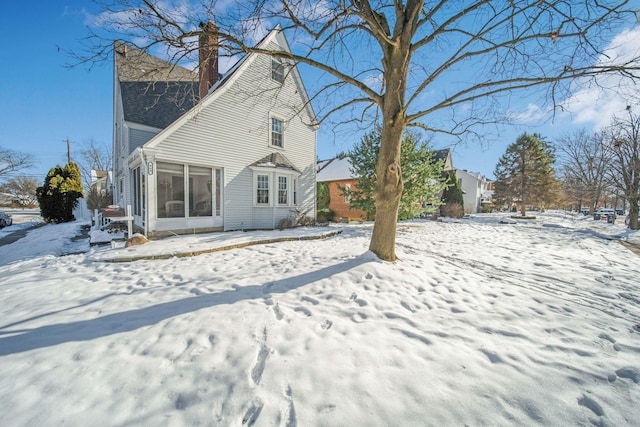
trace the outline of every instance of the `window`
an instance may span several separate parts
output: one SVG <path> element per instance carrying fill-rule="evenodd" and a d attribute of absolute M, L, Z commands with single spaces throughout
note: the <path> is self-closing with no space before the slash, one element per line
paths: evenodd
<path fill-rule="evenodd" d="M 131 194 L 132 194 L 133 210 L 133 214 L 138 216 L 142 216 L 141 199 L 141 184 L 140 179 L 141 175 L 139 166 L 132 171 Z"/>
<path fill-rule="evenodd" d="M 189 166 L 189 216 L 212 216 L 212 169 L 203 167 Z"/>
<path fill-rule="evenodd" d="M 184 166 L 180 164 L 174 164 L 161 162 L 157 162 L 157 212 L 159 218 L 178 217 L 185 217 L 185 212 L 184 172 Z"/>
<path fill-rule="evenodd" d="M 283 83 L 285 75 L 284 74 L 284 66 L 281 58 L 272 58 L 271 63 L 271 78 L 279 83 Z"/>
<path fill-rule="evenodd" d="M 256 204 L 269 204 L 269 175 L 258 174 L 257 177 L 257 185 Z"/>
<path fill-rule="evenodd" d="M 296 205 L 297 205 L 297 179 L 293 178 L 292 188 L 293 196 L 293 204 Z"/>
<path fill-rule="evenodd" d="M 221 170 L 216 168 L 215 173 L 215 178 L 216 198 L 215 196 L 216 204 L 216 216 L 220 216 L 221 214 Z"/>
<path fill-rule="evenodd" d="M 288 196 L 287 181 L 287 177 L 283 176 L 278 176 L 278 204 L 284 205 L 288 204 Z"/>
<path fill-rule="evenodd" d="M 271 117 L 271 144 L 278 147 L 283 148 L 283 121 L 279 119 Z"/>
<path fill-rule="evenodd" d="M 346 183 L 345 186 L 345 201 L 346 203 L 350 203 L 351 198 L 350 194 L 351 189 L 351 185 L 350 183 Z"/>

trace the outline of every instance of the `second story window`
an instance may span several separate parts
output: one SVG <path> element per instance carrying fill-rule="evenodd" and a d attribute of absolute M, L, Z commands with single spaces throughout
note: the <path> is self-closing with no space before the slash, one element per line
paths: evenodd
<path fill-rule="evenodd" d="M 271 61 L 271 78 L 279 83 L 283 83 L 285 75 L 284 72 L 284 66 L 281 58 L 277 58 L 273 57 Z"/>
<path fill-rule="evenodd" d="M 279 119 L 271 117 L 271 145 L 283 148 L 283 121 Z"/>

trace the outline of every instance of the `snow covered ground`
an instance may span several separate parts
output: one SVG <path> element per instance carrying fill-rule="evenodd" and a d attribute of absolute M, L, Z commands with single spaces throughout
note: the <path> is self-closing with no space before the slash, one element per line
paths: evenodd
<path fill-rule="evenodd" d="M 46 225 L 30 231 L 25 238 L 0 248 L 0 424 L 8 426 L 156 426 L 388 426 L 499 425 L 638 425 L 640 418 L 640 257 L 621 245 L 619 239 L 640 243 L 640 233 L 626 231 L 623 225 L 597 222 L 587 217 L 548 212 L 533 220 L 501 225 L 504 215 L 479 215 L 464 220 L 444 222 L 418 221 L 398 225 L 397 263 L 380 262 L 367 249 L 372 227 L 368 224 L 288 231 L 290 235 L 317 234 L 343 229 L 342 234 L 325 239 L 274 243 L 180 258 L 111 263 L 116 258 L 187 251 L 285 235 L 281 232 L 231 233 L 176 237 L 133 248 L 89 247 L 87 239 L 71 241 L 81 224 Z"/>

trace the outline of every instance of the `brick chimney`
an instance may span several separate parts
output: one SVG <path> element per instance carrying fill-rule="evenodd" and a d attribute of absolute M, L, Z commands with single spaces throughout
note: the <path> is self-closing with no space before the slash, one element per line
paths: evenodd
<path fill-rule="evenodd" d="M 211 87 L 215 84 L 218 79 L 218 28 L 210 19 L 207 23 L 201 22 L 200 27 L 203 31 L 199 38 L 199 96 L 202 100 L 206 95 Z"/>

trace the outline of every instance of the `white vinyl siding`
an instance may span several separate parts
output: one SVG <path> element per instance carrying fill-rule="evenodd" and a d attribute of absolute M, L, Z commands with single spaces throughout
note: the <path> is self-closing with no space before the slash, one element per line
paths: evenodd
<path fill-rule="evenodd" d="M 144 130 L 133 128 L 129 129 L 129 143 L 128 154 L 132 153 L 136 148 L 140 147 L 153 138 L 158 132 L 156 131 Z"/>
<path fill-rule="evenodd" d="M 299 208 L 313 215 L 315 211 L 315 168 L 316 152 L 315 129 L 305 124 L 314 121 L 303 109 L 302 117 L 291 116 L 292 105 L 300 105 L 303 88 L 297 80 L 297 74 L 291 72 L 279 88 L 276 99 L 272 90 L 258 90 L 259 87 L 271 88 L 278 84 L 272 80 L 270 73 L 270 57 L 256 54 L 245 64 L 248 68 L 238 70 L 236 79 L 232 78 L 220 89 L 210 95 L 208 105 L 198 107 L 197 115 L 187 120 L 179 127 L 150 144 L 157 161 L 161 161 L 188 165 L 208 165 L 221 169 L 221 196 L 214 199 L 222 201 L 219 207 L 224 230 L 267 228 L 275 228 L 280 220 L 291 216 L 291 206 L 278 206 L 275 191 L 276 172 L 253 171 L 249 166 L 277 150 L 285 156 L 301 173 L 297 178 L 297 196 Z M 281 118 L 286 123 L 284 148 L 271 146 L 271 117 Z M 150 231 L 161 230 L 188 229 L 194 218 L 177 218 L 148 225 Z M 257 204 L 256 174 L 269 174 L 269 208 Z M 282 36 L 277 33 L 275 40 Z M 206 218 L 196 219 L 205 222 Z"/>

